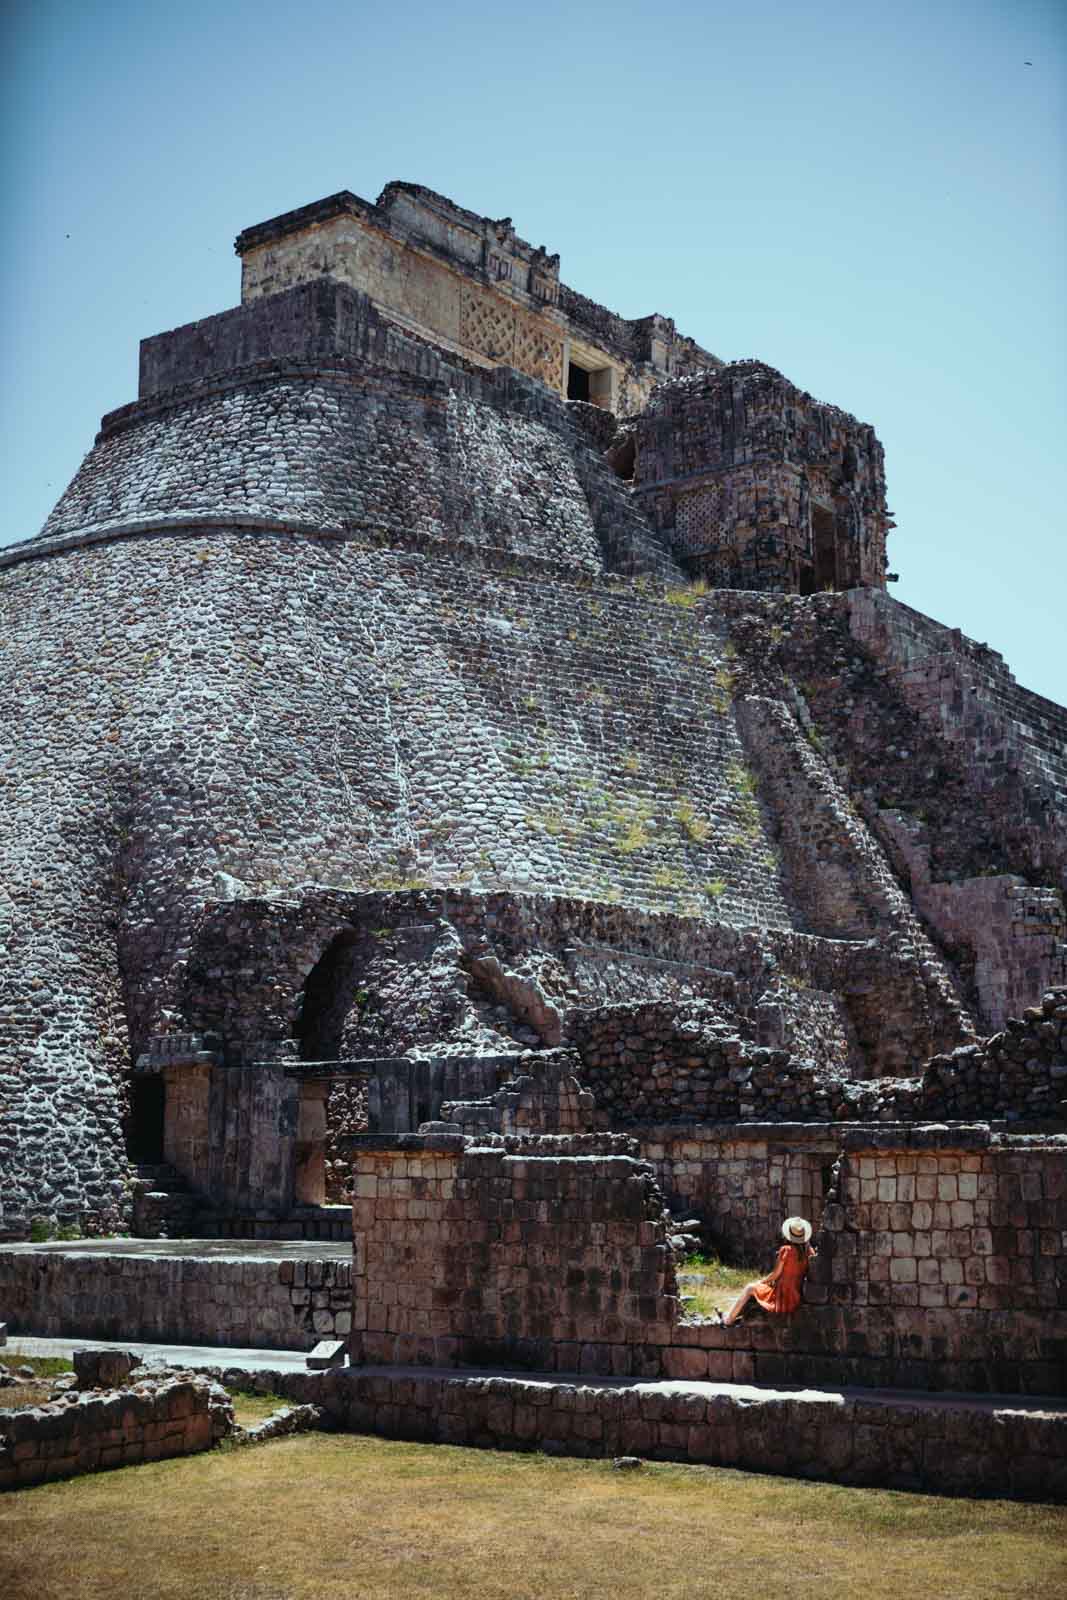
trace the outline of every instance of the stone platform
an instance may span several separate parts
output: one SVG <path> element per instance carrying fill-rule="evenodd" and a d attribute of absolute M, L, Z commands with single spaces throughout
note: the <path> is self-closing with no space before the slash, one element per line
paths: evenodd
<path fill-rule="evenodd" d="M 351 1244 L 347 1242 L 99 1239 L 65 1243 L 8 1245 L 0 1249 L 0 1320 L 7 1320 L 11 1335 L 74 1336 L 82 1340 L 161 1341 L 169 1343 L 307 1351 L 322 1337 L 346 1338 L 351 1328 Z"/>

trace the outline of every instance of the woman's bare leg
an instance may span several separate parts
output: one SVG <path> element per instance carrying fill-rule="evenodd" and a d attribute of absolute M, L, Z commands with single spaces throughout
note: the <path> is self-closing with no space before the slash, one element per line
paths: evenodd
<path fill-rule="evenodd" d="M 730 1326 L 737 1320 L 744 1308 L 752 1298 L 758 1285 L 757 1281 L 747 1284 L 723 1318 L 723 1326 Z"/>

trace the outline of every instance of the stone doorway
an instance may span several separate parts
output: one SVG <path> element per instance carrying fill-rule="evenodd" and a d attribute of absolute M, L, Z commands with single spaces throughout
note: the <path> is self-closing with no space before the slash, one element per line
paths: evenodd
<path fill-rule="evenodd" d="M 837 549 L 835 517 L 833 511 L 828 508 L 813 504 L 811 509 L 812 539 L 814 562 L 814 592 L 837 589 Z"/>
<path fill-rule="evenodd" d="M 299 1044 L 300 1059 L 304 1061 L 326 1061 L 339 1059 L 345 1054 L 343 1039 L 345 1023 L 358 994 L 358 977 L 364 961 L 357 947 L 357 934 L 340 934 L 333 940 L 306 979 L 301 998 L 300 1012 L 295 1024 L 295 1031 Z"/>
<path fill-rule="evenodd" d="M 581 401 L 611 411 L 615 409 L 614 369 L 609 366 L 600 368 L 585 365 L 572 354 L 567 357 L 567 378 L 566 393 L 569 400 Z"/>
<path fill-rule="evenodd" d="M 130 1160 L 136 1164 L 160 1165 L 164 1160 L 165 1083 L 161 1073 L 135 1077 L 130 1086 L 129 1116 L 127 1128 L 127 1151 Z"/>
<path fill-rule="evenodd" d="M 590 403 L 590 374 L 588 370 L 582 367 L 572 360 L 568 365 L 567 399 Z"/>

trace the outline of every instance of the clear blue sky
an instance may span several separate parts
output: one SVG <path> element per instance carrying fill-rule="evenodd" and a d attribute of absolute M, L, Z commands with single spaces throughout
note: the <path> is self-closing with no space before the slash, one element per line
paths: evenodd
<path fill-rule="evenodd" d="M 1067 700 L 1063 461 L 1067 380 L 1065 193 L 1067 7 L 1053 0 L 816 3 L 490 4 L 245 3 L 7 0 L 0 40 L 5 241 L 2 259 L 4 491 L 0 543 L 33 535 L 91 444 L 100 414 L 135 397 L 138 339 L 237 303 L 240 276 L 231 241 L 240 228 L 347 186 L 372 200 L 390 177 L 424 182 L 483 214 L 512 216 L 520 235 L 561 253 L 564 280 L 630 317 L 660 311 L 721 356 L 762 356 L 802 386 L 873 423 L 886 447 L 898 598 L 998 648 L 1025 685 Z"/>

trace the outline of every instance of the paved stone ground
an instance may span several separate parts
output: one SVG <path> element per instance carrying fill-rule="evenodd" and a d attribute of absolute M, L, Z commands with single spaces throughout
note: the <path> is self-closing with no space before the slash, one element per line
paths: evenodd
<path fill-rule="evenodd" d="M 117 1255 L 145 1258 L 175 1257 L 235 1261 L 349 1261 L 352 1253 L 351 1241 L 192 1239 L 147 1239 L 116 1237 L 35 1243 L 3 1244 L 3 1250 L 18 1254 L 47 1252 L 66 1255 Z"/>
<path fill-rule="evenodd" d="M 70 1358 L 76 1349 L 112 1349 L 132 1352 L 142 1357 L 146 1365 L 170 1366 L 188 1370 L 231 1368 L 259 1371 L 306 1372 L 306 1353 L 286 1350 L 158 1344 L 134 1340 L 107 1340 L 83 1337 L 39 1337 L 17 1334 L 9 1336 L 7 1347 L 0 1347 L 0 1357 L 8 1366 L 16 1366 L 19 1355 Z"/>

